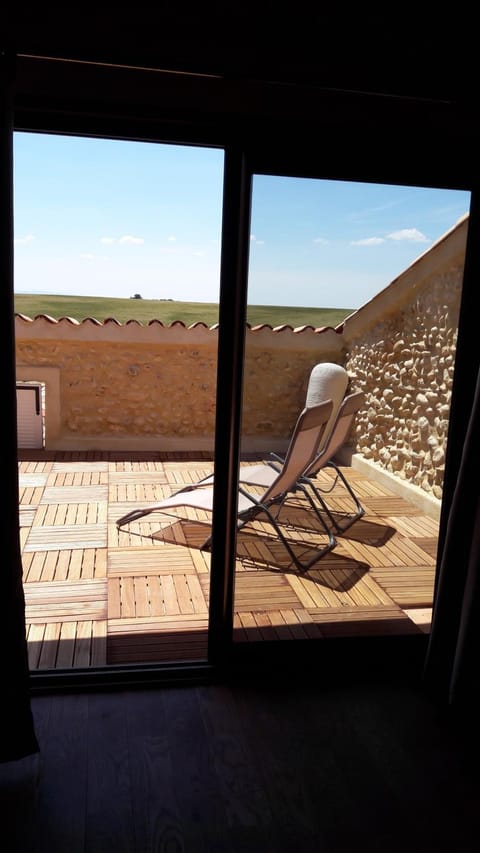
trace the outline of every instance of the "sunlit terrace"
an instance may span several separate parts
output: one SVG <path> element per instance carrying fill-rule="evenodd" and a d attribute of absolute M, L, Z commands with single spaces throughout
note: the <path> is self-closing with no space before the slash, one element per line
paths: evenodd
<path fill-rule="evenodd" d="M 177 523 L 169 516 L 145 521 L 135 533 L 117 529 L 116 521 L 131 510 L 159 500 L 213 472 L 217 329 L 195 326 L 82 321 L 16 317 L 17 381 L 38 383 L 43 392 L 44 416 L 40 447 L 19 450 L 20 519 L 30 665 L 34 671 L 206 659 L 210 579 L 207 519 L 197 512 Z M 241 450 L 243 460 L 268 460 L 270 451 L 284 452 L 295 421 L 305 402 L 306 385 L 312 366 L 325 361 L 344 365 L 351 390 L 362 390 L 365 401 L 338 459 L 366 512 L 337 538 L 337 545 L 305 571 L 299 570 L 270 525 L 257 518 L 238 532 L 234 596 L 234 642 L 240 643 L 332 637 L 425 634 L 430 626 L 449 407 L 454 368 L 456 334 L 468 220 L 464 218 L 385 290 L 335 328 L 247 328 Z M 279 522 L 295 553 L 313 556 L 324 545 L 325 533 L 299 491 L 284 506 Z M 318 476 L 334 514 L 349 513 L 349 495 L 326 467 Z"/>
<path fill-rule="evenodd" d="M 165 517 L 155 526 L 149 521 L 145 533 L 163 531 L 161 540 L 118 531 L 115 521 L 129 509 L 157 500 L 212 471 L 207 454 L 42 453 L 23 451 L 19 463 L 21 537 L 30 668 L 34 670 L 59 669 L 136 663 L 205 659 L 207 648 L 210 553 L 199 548 L 205 536 L 195 515 L 190 522 L 176 523 Z M 235 582 L 234 641 L 242 644 L 250 641 L 410 634 L 429 631 L 435 567 L 438 523 L 418 507 L 352 469 L 343 468 L 365 509 L 365 515 L 337 539 L 337 546 L 304 573 L 295 568 L 268 524 L 258 521 L 246 526 L 238 536 Z M 303 557 L 321 545 L 325 534 L 312 523 L 312 512 L 300 492 L 285 506 L 285 533 Z M 350 511 L 351 503 L 339 483 L 328 497 L 335 514 Z M 331 486 L 331 474 L 325 471 L 323 485 Z"/>

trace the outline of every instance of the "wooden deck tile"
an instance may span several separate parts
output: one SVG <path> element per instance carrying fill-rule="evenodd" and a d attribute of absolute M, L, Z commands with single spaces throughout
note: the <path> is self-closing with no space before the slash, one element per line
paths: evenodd
<path fill-rule="evenodd" d="M 213 472 L 213 460 L 189 454 L 103 454 L 99 451 L 86 454 L 70 452 L 42 460 L 26 459 L 19 462 L 20 532 L 28 621 L 29 660 L 31 668 L 64 668 L 154 661 L 197 660 L 206 658 L 210 572 L 210 552 L 200 549 L 210 535 L 209 514 L 191 510 L 181 522 L 161 514 L 139 521 L 137 533 L 117 529 L 116 520 L 131 509 L 151 504 Z M 344 469 L 366 508 L 366 515 L 337 537 L 338 545 L 304 573 L 296 569 L 270 524 L 258 519 L 241 530 L 237 538 L 234 631 L 235 641 L 298 639 L 345 636 L 418 633 L 429 631 L 439 522 L 354 470 Z M 326 540 L 319 522 L 300 495 L 288 501 L 280 516 L 286 535 L 303 558 L 317 553 Z M 327 499 L 333 511 L 343 516 L 352 506 L 342 484 L 337 484 Z M 328 488 L 333 484 L 334 472 L 325 470 L 318 481 Z"/>
<path fill-rule="evenodd" d="M 44 487 L 19 487 L 19 500 L 22 505 L 31 505 L 38 506 L 42 496 Z"/>
<path fill-rule="evenodd" d="M 195 566 L 188 549 L 170 545 L 159 545 L 155 548 L 132 547 L 122 548 L 110 548 L 108 554 L 108 573 L 109 577 L 117 575 L 128 574 L 133 576 L 139 574 L 143 575 L 155 573 L 190 572 L 195 573 Z"/>
<path fill-rule="evenodd" d="M 285 575 L 259 571 L 259 572 L 249 574 L 237 573 L 235 580 L 235 610 L 239 612 L 251 610 L 266 611 L 276 611 L 280 609 L 301 608 L 302 604 Z M 206 582 L 206 577 L 201 579 L 202 587 Z"/>
<path fill-rule="evenodd" d="M 319 627 L 323 636 L 328 637 L 399 635 L 417 634 L 421 631 L 400 608 L 388 606 L 381 607 L 325 608 L 309 609 L 308 614 Z"/>
<path fill-rule="evenodd" d="M 318 626 L 311 620 L 306 611 L 300 610 L 294 611 L 274 611 L 270 612 L 260 611 L 249 611 L 237 613 L 234 625 L 233 637 L 236 642 L 248 642 L 269 641 L 289 639 L 321 639 L 321 632 Z"/>
<path fill-rule="evenodd" d="M 437 555 L 438 549 L 438 536 L 434 536 L 430 537 L 415 537 L 413 540 L 418 547 L 432 558 L 432 563 L 436 564 Z"/>
<path fill-rule="evenodd" d="M 396 533 L 389 542 L 385 544 L 383 549 L 385 557 L 385 565 L 410 565 L 414 566 L 425 561 L 429 563 L 430 559 L 429 554 L 418 545 L 418 540 L 410 540 Z"/>
<path fill-rule="evenodd" d="M 19 488 L 32 487 L 43 487 L 46 485 L 48 478 L 48 473 L 22 473 L 22 471 L 19 475 Z"/>
<path fill-rule="evenodd" d="M 172 493 L 172 486 L 161 482 L 139 483 L 133 482 L 128 482 L 110 483 L 109 488 L 109 502 L 124 505 L 117 517 L 131 509 L 140 507 L 143 505 L 150 505 L 162 500 L 167 497 Z"/>
<path fill-rule="evenodd" d="M 89 473 L 94 472 L 108 472 L 110 466 L 107 460 L 90 461 L 86 460 L 76 459 L 77 460 L 65 461 L 54 461 L 51 467 L 52 472 L 85 472 Z"/>
<path fill-rule="evenodd" d="M 67 524 L 62 526 L 58 525 L 36 527 L 32 527 L 23 551 L 36 551 L 107 547 L 107 524 Z"/>
<path fill-rule="evenodd" d="M 430 631 L 432 615 L 432 607 L 427 607 L 423 608 L 406 608 L 404 611 L 410 620 L 416 624 L 423 633 L 429 633 Z"/>
<path fill-rule="evenodd" d="M 118 619 L 128 619 L 151 616 L 170 616 L 178 614 L 196 614 L 203 617 L 207 615 L 207 604 L 203 588 L 195 574 L 176 573 L 159 575 L 138 574 L 134 576 L 122 574 L 108 577 L 108 611 L 110 617 Z"/>
<path fill-rule="evenodd" d="M 22 555 L 24 583 L 37 582 L 101 578 L 106 576 L 106 548 L 102 549 L 95 549 L 31 551 Z"/>
<path fill-rule="evenodd" d="M 41 503 L 52 504 L 68 503 L 69 504 L 86 504 L 104 501 L 106 502 L 108 497 L 108 487 L 103 485 L 87 486 L 89 485 L 81 485 L 77 486 L 47 486 L 44 490 L 41 501 Z"/>
<path fill-rule="evenodd" d="M 418 517 L 412 517 L 408 514 L 399 513 L 392 516 L 392 522 L 399 534 L 409 538 L 416 538 L 438 536 L 439 525 L 437 521 L 428 517 L 423 514 L 418 514 Z"/>
<path fill-rule="evenodd" d="M 38 583 L 28 583 L 24 585 L 26 609 L 26 621 L 30 623 L 75 621 L 107 618 L 107 587 L 106 580 L 99 579 L 88 581 L 65 581 Z"/>
<path fill-rule="evenodd" d="M 388 565 L 388 560 L 383 550 L 374 546 L 358 541 L 350 540 L 345 533 L 340 540 L 339 537 L 339 552 L 349 556 L 360 563 L 370 568 L 377 566 Z"/>
<path fill-rule="evenodd" d="M 47 473 L 51 470 L 54 463 L 53 459 L 48 458 L 42 454 L 42 459 L 28 458 L 28 454 L 30 453 L 38 456 L 38 451 L 34 450 L 28 451 L 27 449 L 19 448 L 17 453 L 18 457 L 18 467 L 19 473 L 31 473 L 40 472 Z"/>
<path fill-rule="evenodd" d="M 108 486 L 109 475 L 108 471 L 77 471 L 73 469 L 69 471 L 64 471 L 58 472 L 54 471 L 50 472 L 46 486 L 49 487 L 81 487 Z"/>
<path fill-rule="evenodd" d="M 159 620 L 155 617 L 130 620 L 122 619 L 110 619 L 108 625 L 107 664 L 165 661 L 192 660 L 196 661 L 206 659 L 207 653 L 207 632 L 208 622 L 207 617 L 199 617 L 194 614 L 186 614 Z"/>
<path fill-rule="evenodd" d="M 80 622 L 55 622 L 27 624 L 27 634 L 29 667 L 33 670 L 54 669 L 69 669 L 83 667 L 105 666 L 107 661 L 106 650 L 106 620 L 84 620 Z"/>
<path fill-rule="evenodd" d="M 390 524 L 388 518 L 384 519 L 374 516 L 366 515 L 356 521 L 344 532 L 338 535 L 340 545 L 344 538 L 352 542 L 357 541 L 369 545 L 379 547 L 383 546 L 396 533 L 396 529 Z"/>
<path fill-rule="evenodd" d="M 168 482 L 165 472 L 162 465 L 162 470 L 111 471 L 109 475 L 109 483 L 114 486 L 123 484 L 127 485 L 150 484 L 152 483 L 162 485 Z"/>
<path fill-rule="evenodd" d="M 20 505 L 19 510 L 19 517 L 20 527 L 31 527 L 34 521 L 35 516 L 37 508 L 37 505 Z"/>
<path fill-rule="evenodd" d="M 109 523 L 116 524 L 117 520 L 122 517 L 133 509 L 138 509 L 149 506 L 154 503 L 170 495 L 171 491 L 169 487 L 162 486 L 161 496 L 152 501 L 148 499 L 143 499 L 138 501 L 127 500 L 127 498 L 119 499 L 117 495 L 113 495 L 110 489 L 108 511 L 108 519 Z M 147 519 L 142 523 L 153 524 L 158 528 L 159 524 L 159 519 L 163 517 L 167 518 L 167 516 L 162 516 L 158 512 L 154 517 L 154 521 L 149 523 L 148 516 L 144 517 Z"/>
<path fill-rule="evenodd" d="M 377 583 L 381 586 L 394 601 L 403 608 L 416 607 L 427 607 L 432 603 L 435 578 L 435 569 L 431 566 L 403 566 L 371 571 L 372 575 Z"/>
<path fill-rule="evenodd" d="M 39 655 L 38 666 L 39 669 L 52 669 L 56 668 L 56 662 L 62 625 L 60 622 L 54 622 L 50 620 L 45 624 L 41 647 Z"/>
<path fill-rule="evenodd" d="M 421 515 L 422 511 L 416 506 L 409 503 L 401 497 L 386 494 L 380 497 L 369 496 L 361 497 L 362 502 L 368 514 L 377 515 L 390 518 L 393 516 L 414 516 Z"/>

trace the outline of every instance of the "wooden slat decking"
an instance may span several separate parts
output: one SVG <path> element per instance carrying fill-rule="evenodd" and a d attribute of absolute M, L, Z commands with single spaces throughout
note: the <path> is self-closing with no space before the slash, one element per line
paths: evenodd
<path fill-rule="evenodd" d="M 130 509 L 154 502 L 212 472 L 214 464 L 206 458 L 175 458 L 175 454 L 104 454 L 44 453 L 40 461 L 33 451 L 22 451 L 19 463 L 20 525 L 30 665 L 32 669 L 74 668 L 157 661 L 206 658 L 209 591 L 209 553 L 200 549 L 210 530 L 207 517 L 193 510 L 189 522 L 150 517 L 137 524 L 136 532 L 118 531 L 115 521 Z M 235 641 L 315 638 L 360 635 L 403 634 L 429 631 L 434 579 L 438 524 L 414 506 L 349 468 L 346 472 L 366 510 L 366 515 L 338 538 L 338 546 L 302 575 L 295 569 L 268 524 L 257 521 L 240 532 L 237 547 L 234 632 Z M 308 555 L 326 540 L 320 526 L 300 497 L 293 498 L 280 517 L 297 552 Z M 345 494 L 337 484 L 328 499 L 338 513 L 349 509 Z M 326 484 L 332 485 L 327 472 L 321 472 Z"/>

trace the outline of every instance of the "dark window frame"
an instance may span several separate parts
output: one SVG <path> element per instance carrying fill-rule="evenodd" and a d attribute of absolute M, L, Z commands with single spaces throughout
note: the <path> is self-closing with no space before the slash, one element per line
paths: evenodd
<path fill-rule="evenodd" d="M 311 643 L 284 644 L 232 644 L 234 543 L 241 400 L 248 263 L 248 234 L 252 176 L 257 173 L 328 179 L 463 189 L 471 191 L 472 199 L 450 423 L 440 539 L 442 543 L 454 486 L 454 472 L 462 449 L 465 426 L 462 412 L 472 396 L 472 370 L 479 358 L 475 346 L 475 307 L 474 286 L 480 267 L 480 253 L 471 234 L 478 233 L 480 219 L 476 173 L 476 140 L 468 138 L 468 123 L 464 127 L 451 104 L 327 92 L 314 87 L 172 73 L 35 57 L 17 57 L 14 78 L 14 130 L 217 147 L 225 151 L 218 385 L 215 456 L 216 496 L 212 556 L 212 595 L 210 616 L 208 664 L 107 668 L 86 674 L 31 674 L 39 688 L 92 684 L 203 679 L 244 667 L 257 669 L 275 660 L 282 665 L 321 659 L 323 668 L 341 656 L 353 661 L 352 649 L 367 662 L 382 649 L 391 661 L 392 650 L 408 660 L 410 647 L 423 654 L 425 642 L 411 643 L 409 638 L 362 641 L 355 640 Z M 416 134 L 416 145 L 411 145 L 411 134 Z"/>

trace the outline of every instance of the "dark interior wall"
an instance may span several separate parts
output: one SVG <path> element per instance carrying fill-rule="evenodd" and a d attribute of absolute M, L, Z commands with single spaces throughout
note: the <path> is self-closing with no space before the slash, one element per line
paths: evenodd
<path fill-rule="evenodd" d="M 220 75 L 231 80 L 247 79 L 312 84 L 334 91 L 367 92 L 404 97 L 464 102 L 475 89 L 475 56 L 476 30 L 473 12 L 451 9 L 448 15 L 416 7 L 414 15 L 400 13 L 387 7 L 339 7 L 329 4 L 256 2 L 228 3 L 212 0 L 201 3 L 181 0 L 176 3 L 138 3 L 127 11 L 106 3 L 58 4 L 8 3 L 4 5 L 4 43 L 19 52 Z"/>

